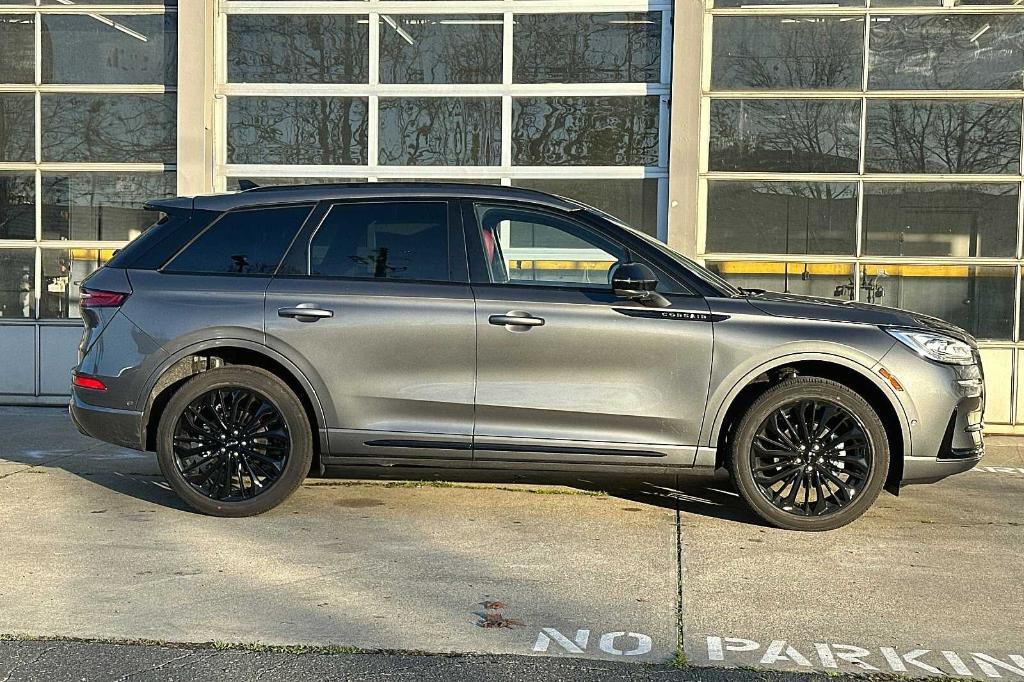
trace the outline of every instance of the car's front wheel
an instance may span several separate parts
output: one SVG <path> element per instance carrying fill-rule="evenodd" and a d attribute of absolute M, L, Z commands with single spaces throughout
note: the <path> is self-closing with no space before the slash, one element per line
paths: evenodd
<path fill-rule="evenodd" d="M 299 486 L 310 468 L 313 452 L 311 428 L 302 405 L 287 385 L 273 374 L 254 367 L 234 366 L 215 369 L 193 376 L 170 399 L 160 419 L 157 436 L 158 461 L 165 478 L 182 499 L 198 511 L 215 516 L 238 517 L 260 514 L 278 505 Z"/>
<path fill-rule="evenodd" d="M 858 394 L 843 384 L 817 377 L 793 377 L 774 386 L 758 398 L 742 418 L 736 429 L 730 459 L 730 470 L 734 481 L 744 499 L 761 518 L 780 528 L 807 531 L 831 530 L 846 525 L 861 516 L 873 503 L 884 485 L 889 465 L 889 448 L 885 429 L 875 410 Z"/>

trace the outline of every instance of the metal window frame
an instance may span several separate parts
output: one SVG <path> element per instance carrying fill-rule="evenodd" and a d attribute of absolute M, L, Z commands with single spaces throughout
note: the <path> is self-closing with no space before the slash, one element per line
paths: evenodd
<path fill-rule="evenodd" d="M 1010 412 L 1012 424 L 1022 423 L 1017 419 L 1017 404 L 1023 387 L 1016 357 L 1023 350 L 1021 329 L 1022 271 L 1024 264 L 1024 143 L 1020 150 L 1021 171 L 1015 174 L 867 173 L 865 166 L 867 135 L 867 103 L 873 100 L 905 99 L 968 100 L 1024 100 L 1024 87 L 1018 90 L 868 90 L 871 49 L 871 21 L 873 16 L 895 16 L 1013 15 L 1024 13 L 1024 6 L 934 6 L 870 7 L 830 7 L 790 5 L 757 7 L 715 8 L 712 0 L 705 0 L 702 71 L 701 76 L 701 117 L 697 241 L 697 258 L 702 261 L 763 261 L 783 263 L 839 263 L 853 265 L 855 282 L 860 282 L 863 267 L 874 265 L 963 265 L 1006 268 L 1013 276 L 1013 321 L 1010 339 L 984 339 L 980 345 L 986 349 L 1013 349 L 1013 377 L 1010 383 Z M 865 187 L 871 183 L 921 184 L 951 182 L 970 184 L 1016 184 L 1018 192 L 1015 256 L 994 258 L 910 257 L 883 257 L 864 254 L 863 243 Z M 777 16 L 839 16 L 864 18 L 862 80 L 860 90 L 716 90 L 711 85 L 711 68 L 714 19 L 719 16 L 742 17 Z M 710 102 L 718 99 L 801 99 L 830 100 L 855 99 L 861 101 L 858 168 L 857 173 L 797 173 L 719 172 L 707 170 L 710 145 Z M 717 180 L 816 182 L 847 182 L 856 184 L 857 200 L 855 224 L 856 242 L 854 253 L 841 255 L 813 255 L 715 252 L 707 249 L 708 214 L 707 207 L 708 184 Z M 855 300 L 860 300 L 860 287 L 855 287 Z M 1021 131 L 1024 135 L 1024 111 L 1022 107 Z"/>
<path fill-rule="evenodd" d="M 667 240 L 667 216 L 669 137 L 668 99 L 670 92 L 672 48 L 672 3 L 667 1 L 605 0 L 584 3 L 580 0 L 461 0 L 439 3 L 428 0 L 370 0 L 366 1 L 328 0 L 301 3 L 267 0 L 222 0 L 218 5 L 219 16 L 214 53 L 217 66 L 215 87 L 216 155 L 214 190 L 225 191 L 228 177 L 294 177 L 367 178 L 370 183 L 382 178 L 488 179 L 507 186 L 520 179 L 658 179 L 657 237 Z M 514 84 L 512 64 L 516 13 L 572 13 L 591 14 L 604 12 L 642 12 L 661 13 L 661 67 L 659 83 L 618 83 Z M 659 97 L 659 157 L 657 166 L 515 166 L 512 161 L 512 102 L 516 96 L 655 96 Z M 369 17 L 369 82 L 357 84 L 230 83 L 227 78 L 228 39 L 226 17 L 235 14 L 305 15 L 314 14 L 357 14 Z M 245 164 L 227 164 L 227 98 L 234 96 L 340 96 L 365 97 L 368 101 L 368 164 L 349 166 Z M 502 76 L 500 84 L 380 84 L 379 79 L 379 33 L 382 15 L 493 14 L 502 20 Z M 379 164 L 379 97 L 493 97 L 501 99 L 500 135 L 501 147 L 500 166 L 392 166 Z"/>

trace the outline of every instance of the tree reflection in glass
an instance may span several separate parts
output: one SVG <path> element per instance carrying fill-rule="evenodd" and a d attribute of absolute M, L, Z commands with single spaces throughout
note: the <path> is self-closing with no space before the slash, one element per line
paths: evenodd
<path fill-rule="evenodd" d="M 501 104 L 499 98 L 449 97 L 425 98 L 383 98 L 379 100 L 380 133 L 379 152 L 381 165 L 499 165 L 501 160 L 500 139 Z"/>
<path fill-rule="evenodd" d="M 931 89 L 942 90 L 965 89 L 1021 89 L 1024 66 L 1024 15 L 985 15 L 876 16 L 872 18 L 870 42 L 869 89 Z"/>
<path fill-rule="evenodd" d="M 659 98 L 654 96 L 608 96 L 604 97 L 552 96 L 516 98 L 513 102 L 513 163 L 517 165 L 617 165 L 658 166 Z"/>
<path fill-rule="evenodd" d="M 714 19 L 712 70 L 712 86 L 717 89 L 762 90 L 772 89 L 827 90 L 861 88 L 864 20 L 860 17 L 840 17 L 774 16 L 756 17 L 719 16 Z"/>
<path fill-rule="evenodd" d="M 367 163 L 367 102 L 365 98 L 334 97 L 234 97 L 228 101 L 228 129 L 227 150 L 229 163 L 248 164 L 289 164 L 350 165 Z"/>
<path fill-rule="evenodd" d="M 228 79 L 232 82 L 334 83 L 368 83 L 368 18 L 363 15 L 228 15 L 228 46 L 227 55 Z"/>
<path fill-rule="evenodd" d="M 866 170 L 874 172 L 991 174 L 1018 173 L 1021 138 L 1021 101 L 1006 101 L 876 100 L 868 104 L 866 153 Z"/>
<path fill-rule="evenodd" d="M 858 151 L 860 102 L 855 100 L 778 99 L 774 100 L 718 100 L 712 102 L 711 116 L 710 171 L 841 172 L 856 172 L 858 168 Z"/>

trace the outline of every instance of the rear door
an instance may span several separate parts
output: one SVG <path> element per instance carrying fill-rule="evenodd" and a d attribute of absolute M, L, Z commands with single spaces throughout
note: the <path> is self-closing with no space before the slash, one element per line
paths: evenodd
<path fill-rule="evenodd" d="M 400 200 L 365 200 L 337 202 L 321 206 L 293 247 L 268 290 L 265 312 L 267 343 L 295 361 L 319 388 L 327 416 L 331 454 L 352 462 L 403 459 L 467 460 L 471 458 L 475 364 L 474 305 L 468 275 L 460 218 L 444 198 Z"/>
<path fill-rule="evenodd" d="M 609 283 L 609 270 L 618 262 L 643 259 L 607 233 L 566 213 L 531 206 L 466 202 L 464 211 L 477 306 L 478 367 L 474 450 L 478 462 L 532 462 L 692 466 L 708 392 L 712 346 L 712 328 L 707 302 L 661 272 L 658 289 L 672 302 L 669 308 L 651 308 L 614 296 Z"/>

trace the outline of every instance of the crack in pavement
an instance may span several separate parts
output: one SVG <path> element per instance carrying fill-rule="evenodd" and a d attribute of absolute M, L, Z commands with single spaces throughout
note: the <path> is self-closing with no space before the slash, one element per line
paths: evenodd
<path fill-rule="evenodd" d="M 172 663 L 185 659 L 194 657 L 197 652 L 189 651 L 182 655 L 176 656 L 158 665 L 145 668 L 127 673 L 118 678 L 115 682 L 122 682 L 134 676 L 165 669 Z"/>
<path fill-rule="evenodd" d="M 51 651 L 56 648 L 56 644 L 51 646 L 46 647 L 34 658 L 30 661 L 25 661 L 17 663 L 14 667 L 9 670 L 7 674 L 1 682 L 7 682 L 11 679 L 15 672 L 26 665 L 33 666 L 37 663 L 47 654 Z"/>

